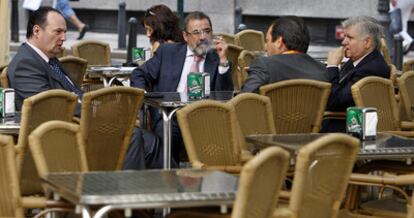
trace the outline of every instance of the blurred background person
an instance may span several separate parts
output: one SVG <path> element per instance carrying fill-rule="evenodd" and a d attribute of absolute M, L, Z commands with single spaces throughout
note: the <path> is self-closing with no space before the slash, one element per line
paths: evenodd
<path fill-rule="evenodd" d="M 85 33 L 89 30 L 89 26 L 81 21 L 79 19 L 76 15 L 76 14 L 69 4 L 69 1 L 67 0 L 56 0 L 53 5 L 53 7 L 61 12 L 65 18 L 66 19 L 70 21 L 78 30 L 79 31 L 79 35 L 77 39 L 80 40 L 84 37 Z"/>
<path fill-rule="evenodd" d="M 141 20 L 142 25 L 146 31 L 146 35 L 149 39 L 151 44 L 151 51 L 153 55 L 161 43 L 167 43 L 184 42 L 183 36 L 179 26 L 179 17 L 166 6 L 162 4 L 158 5 L 155 5 L 149 8 L 146 12 L 144 16 Z"/>
<path fill-rule="evenodd" d="M 414 6 L 414 0 L 390 0 L 390 11 L 392 11 L 399 8 L 401 9 L 402 29 L 403 30 L 399 33 L 403 38 L 403 49 L 405 55 L 407 53 L 414 48 L 413 38 L 411 36 L 407 31 L 408 27 L 408 21 L 409 19 Z"/>

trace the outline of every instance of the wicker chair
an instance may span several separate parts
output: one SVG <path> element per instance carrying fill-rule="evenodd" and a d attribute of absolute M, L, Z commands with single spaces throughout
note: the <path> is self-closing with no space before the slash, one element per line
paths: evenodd
<path fill-rule="evenodd" d="M 244 165 L 240 177 L 237 195 L 231 216 L 230 214 L 205 213 L 194 211 L 183 211 L 171 214 L 168 218 L 184 218 L 188 217 L 209 218 L 219 218 L 223 217 L 242 218 L 270 218 L 277 204 L 279 191 L 284 180 L 288 164 L 288 152 L 276 147 L 272 147 L 264 150 L 253 159 Z"/>
<path fill-rule="evenodd" d="M 414 71 L 406 71 L 397 81 L 397 82 L 399 89 L 400 101 L 399 101 L 402 114 L 402 116 L 405 120 L 409 121 L 413 121 L 413 112 L 412 106 L 414 103 Z"/>
<path fill-rule="evenodd" d="M 388 65 L 392 64 L 392 63 L 389 50 L 387 45 L 386 40 L 384 37 L 381 37 L 380 46 L 380 50 L 385 60 L 385 61 Z"/>
<path fill-rule="evenodd" d="M 144 91 L 139 89 L 128 87 L 110 87 L 85 93 L 83 99 L 80 124 L 81 126 L 82 139 L 86 148 L 86 154 L 88 158 L 88 166 L 91 171 L 97 171 L 120 170 L 122 166 L 126 152 L 128 148 L 138 112 L 142 104 L 144 96 Z"/>
<path fill-rule="evenodd" d="M 232 104 L 235 108 L 236 114 L 244 137 L 245 136 L 255 134 L 277 134 L 275 129 L 271 103 L 269 98 L 261 95 L 250 93 L 242 93 L 231 99 L 228 103 Z"/>
<path fill-rule="evenodd" d="M 84 40 L 82 41 L 72 45 L 72 50 L 73 56 L 79 57 L 87 60 L 89 65 L 110 66 L 111 64 L 111 52 L 110 45 L 107 43 L 102 42 L 93 40 Z"/>
<path fill-rule="evenodd" d="M 52 120 L 72 121 L 72 120 L 77 102 L 77 97 L 75 94 L 62 90 L 49 90 L 30 97 L 24 100 L 22 108 L 21 119 L 21 126 L 19 132 L 18 142 L 16 149 L 17 154 L 16 157 L 18 175 L 20 179 L 20 184 L 22 195 L 27 196 L 37 194 L 43 194 L 43 190 L 41 187 L 38 174 L 30 151 L 28 147 L 29 140 L 28 139 L 29 134 L 37 127 L 44 122 Z M 42 197 L 27 197 L 23 203 L 25 208 L 39 208 L 46 207 L 46 199 Z"/>
<path fill-rule="evenodd" d="M 235 108 L 237 117 L 244 137 L 248 135 L 255 134 L 276 134 L 270 100 L 268 97 L 262 96 L 257 94 L 249 93 L 242 93 L 231 99 L 228 103 L 232 104 Z M 243 162 L 247 161 L 251 159 L 251 153 L 256 153 L 256 151 L 250 147 L 250 145 L 246 143 L 246 147 L 241 148 L 242 150 L 242 156 Z"/>
<path fill-rule="evenodd" d="M 246 29 L 237 33 L 235 36 L 235 44 L 240 46 L 247 50 L 254 52 L 264 52 L 265 50 L 265 45 L 264 36 L 263 32 L 250 29 Z"/>
<path fill-rule="evenodd" d="M 70 56 L 64 56 L 66 57 L 59 58 L 59 60 L 63 68 L 70 78 L 75 84 L 78 87 L 82 87 L 82 84 L 87 67 L 88 63 L 87 60 L 78 57 Z"/>
<path fill-rule="evenodd" d="M 373 76 L 369 76 L 364 78 L 360 80 L 351 87 L 352 95 L 356 106 L 361 107 L 373 107 L 377 109 L 378 116 L 378 120 L 377 131 L 385 131 L 396 134 L 409 137 L 414 137 L 414 131 L 399 131 L 402 129 L 414 129 L 414 123 L 405 121 L 401 122 L 400 121 L 399 111 L 394 93 L 394 89 L 391 81 L 387 79 L 382 78 Z"/>
<path fill-rule="evenodd" d="M 194 168 L 203 168 L 224 170 L 231 173 L 239 173 L 242 165 L 241 148 L 245 147 L 241 131 L 234 108 L 231 104 L 228 104 L 210 100 L 205 100 L 193 103 L 177 111 L 177 118 L 180 128 L 185 146 L 190 162 Z"/>
<path fill-rule="evenodd" d="M 17 173 L 15 162 L 15 157 L 13 140 L 11 136 L 5 136 L 1 135 L 0 138 L 0 188 L 1 192 L 0 199 L 0 217 L 15 217 L 17 218 L 24 217 L 23 208 Z"/>
<path fill-rule="evenodd" d="M 405 61 L 403 65 L 403 73 L 405 73 L 405 72 L 414 70 L 414 59 L 410 59 L 406 61 Z"/>
<path fill-rule="evenodd" d="M 227 56 L 229 60 L 232 64 L 231 72 L 232 74 L 232 79 L 235 91 L 236 90 L 240 90 L 241 87 L 240 86 L 241 77 L 240 70 L 238 67 L 238 58 L 240 54 L 243 50 L 243 48 L 239 46 L 230 44 L 228 45 Z"/>
<path fill-rule="evenodd" d="M 238 58 L 238 65 L 240 73 L 239 81 L 239 87 L 242 87 L 244 84 L 248 76 L 248 72 L 247 72 L 250 65 L 253 61 L 255 58 L 255 54 L 252 52 L 245 50 L 243 50 L 240 54 Z"/>
<path fill-rule="evenodd" d="M 228 44 L 235 44 L 235 35 L 230 34 L 228 33 L 221 32 L 213 34 L 216 36 L 220 36 L 223 37 L 224 41 Z"/>
<path fill-rule="evenodd" d="M 331 86 L 329 83 L 305 79 L 293 79 L 266 85 L 260 87 L 260 94 L 269 97 L 272 103 L 272 109 L 277 134 L 288 133 L 315 133 L 319 132 L 324 112 L 329 95 Z"/>
<path fill-rule="evenodd" d="M 276 209 L 273 217 L 301 217 L 299 218 L 314 217 L 336 217 L 346 190 L 347 185 L 359 148 L 359 141 L 351 136 L 339 133 L 334 133 L 318 139 L 300 149 L 296 159 L 295 173 L 292 189 L 290 193 L 289 206 L 286 208 L 281 207 Z"/>
<path fill-rule="evenodd" d="M 40 176 L 45 176 L 49 173 L 54 172 L 87 172 L 88 170 L 85 148 L 81 140 L 80 129 L 79 125 L 74 124 L 67 122 L 54 120 L 56 121 L 49 121 L 42 124 L 38 127 L 29 135 L 30 145 L 30 149 L 32 153 L 37 170 Z"/>
<path fill-rule="evenodd" d="M 398 71 L 395 65 L 394 64 L 390 64 L 388 65 L 390 69 L 390 75 L 389 79 L 391 80 L 393 85 L 396 86 L 397 86 Z"/>
<path fill-rule="evenodd" d="M 3 88 L 9 88 L 9 86 L 10 88 L 8 79 L 7 74 L 8 68 L 6 65 L 1 71 L 0 69 L 1 74 L 0 72 L 0 86 Z"/>

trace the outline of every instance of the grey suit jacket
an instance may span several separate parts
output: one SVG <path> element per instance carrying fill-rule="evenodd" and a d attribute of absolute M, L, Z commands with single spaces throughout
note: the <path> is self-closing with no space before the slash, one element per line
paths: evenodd
<path fill-rule="evenodd" d="M 247 80 L 242 88 L 242 92 L 254 92 L 258 93 L 260 86 L 289 79 L 310 79 L 322 81 L 329 81 L 328 75 L 323 64 L 315 60 L 307 54 L 300 53 L 298 54 L 289 54 L 273 55 L 269 57 L 262 57 L 256 58 L 249 68 Z"/>
<path fill-rule="evenodd" d="M 20 111 L 23 102 L 25 98 L 29 97 L 41 92 L 52 89 L 62 89 L 70 91 L 70 87 L 66 87 L 64 83 L 59 80 L 48 63 L 27 44 L 23 43 L 12 60 L 9 65 L 7 74 L 10 87 L 15 90 L 15 102 L 16 110 Z"/>

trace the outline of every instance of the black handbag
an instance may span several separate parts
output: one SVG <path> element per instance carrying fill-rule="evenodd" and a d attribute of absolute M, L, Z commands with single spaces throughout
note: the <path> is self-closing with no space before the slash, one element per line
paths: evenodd
<path fill-rule="evenodd" d="M 389 13 L 390 17 L 390 27 L 389 25 L 390 32 L 391 34 L 395 34 L 401 32 L 402 30 L 402 23 L 401 10 L 402 9 L 398 8 Z"/>

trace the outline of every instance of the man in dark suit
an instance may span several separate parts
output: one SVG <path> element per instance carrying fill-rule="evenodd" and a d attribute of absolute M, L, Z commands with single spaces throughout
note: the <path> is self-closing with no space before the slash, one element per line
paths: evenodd
<path fill-rule="evenodd" d="M 290 79 L 311 79 L 323 81 L 328 81 L 328 77 L 324 65 L 306 54 L 309 44 L 309 35 L 308 30 L 303 20 L 295 16 L 286 16 L 278 19 L 273 22 L 268 29 L 266 36 L 266 44 L 268 57 L 258 57 L 250 66 L 248 72 L 248 77 L 242 89 L 243 92 L 258 92 L 260 87 L 261 86 L 267 84 Z"/>
<path fill-rule="evenodd" d="M 221 37 L 212 40 L 212 27 L 210 19 L 207 15 L 201 12 L 192 12 L 186 17 L 184 22 L 185 28 L 183 35 L 186 43 L 168 44 L 162 44 L 157 50 L 156 54 L 144 64 L 133 71 L 131 77 L 131 85 L 135 87 L 142 88 L 152 87 L 151 91 L 158 92 L 187 92 L 186 86 L 187 76 L 190 72 L 196 71 L 201 72 L 208 72 L 210 75 L 210 89 L 214 91 L 233 90 L 231 71 L 227 57 L 227 45 Z M 179 152 L 183 144 L 181 136 L 175 117 L 172 123 L 172 142 L 174 159 L 177 160 Z M 163 137 L 162 118 L 158 111 L 154 109 L 150 111 L 154 131 L 159 137 Z M 214 49 L 210 50 L 208 45 L 213 42 Z"/>
<path fill-rule="evenodd" d="M 327 111 L 341 112 L 345 112 L 348 107 L 355 105 L 351 92 L 351 86 L 361 79 L 367 76 L 377 76 L 385 78 L 389 78 L 390 74 L 390 70 L 378 48 L 380 45 L 380 38 L 382 35 L 382 27 L 378 24 L 376 20 L 370 17 L 362 16 L 350 18 L 343 22 L 345 37 L 342 43 L 342 46 L 330 52 L 328 56 L 327 64 L 327 71 L 330 77 L 330 81 L 332 85 L 331 92 L 327 106 Z M 323 121 L 322 132 L 345 132 L 346 124 L 344 120 L 339 120 L 332 119 Z M 344 56 L 349 59 L 343 66 L 341 70 L 338 68 Z"/>
<path fill-rule="evenodd" d="M 82 92 L 63 70 L 56 56 L 61 52 L 63 42 L 66 40 L 66 33 L 67 29 L 65 20 L 58 10 L 48 7 L 43 7 L 32 13 L 29 19 L 27 27 L 27 41 L 23 43 L 9 65 L 7 74 L 10 86 L 15 89 L 15 102 L 16 110 L 20 111 L 24 99 L 41 92 L 52 89 L 63 89 L 76 94 L 81 98 Z M 77 115 L 79 116 L 81 107 L 77 107 Z"/>

